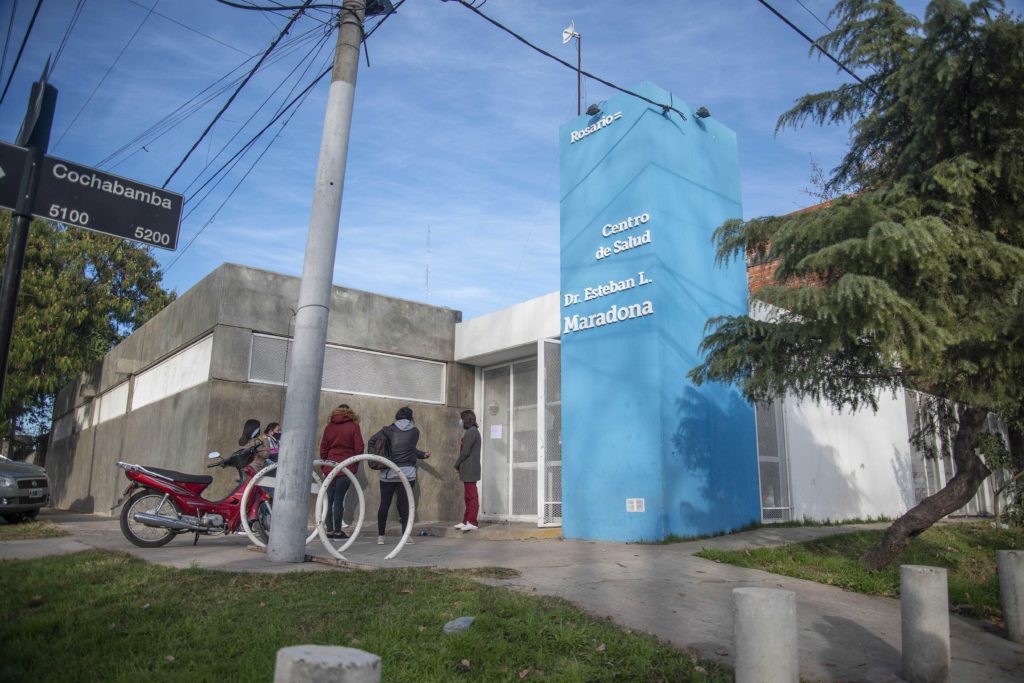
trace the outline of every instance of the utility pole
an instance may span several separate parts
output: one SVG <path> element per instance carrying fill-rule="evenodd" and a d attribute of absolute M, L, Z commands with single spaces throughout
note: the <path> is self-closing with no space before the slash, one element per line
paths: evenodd
<path fill-rule="evenodd" d="M 28 149 L 15 210 L 11 219 L 9 242 L 6 255 L 2 283 L 0 287 L 0 399 L 4 394 L 10 346 L 13 336 L 17 301 L 32 216 L 32 211 L 42 171 L 42 162 L 48 147 L 58 90 L 46 81 L 49 64 L 48 60 L 41 79 L 33 84 L 28 108 L 15 144 Z"/>
<path fill-rule="evenodd" d="M 317 170 L 303 272 L 300 288 L 283 418 L 283 431 L 267 556 L 270 562 L 304 562 L 306 530 L 313 457 L 315 453 L 324 357 L 348 145 L 366 5 L 366 0 L 345 0 L 342 9 Z"/>

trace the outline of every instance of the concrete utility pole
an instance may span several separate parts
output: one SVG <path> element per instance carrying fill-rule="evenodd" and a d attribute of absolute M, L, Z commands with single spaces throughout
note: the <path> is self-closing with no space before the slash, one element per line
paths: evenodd
<path fill-rule="evenodd" d="M 341 15 L 317 172 L 297 311 L 283 420 L 283 431 L 267 556 L 271 562 L 303 562 L 305 557 L 305 541 L 313 457 L 316 447 L 320 394 L 347 153 L 366 2 L 362 0 L 345 0 Z"/>

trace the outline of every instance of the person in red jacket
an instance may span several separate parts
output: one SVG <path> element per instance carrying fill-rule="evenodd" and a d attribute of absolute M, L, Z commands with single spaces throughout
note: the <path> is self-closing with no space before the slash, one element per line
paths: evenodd
<path fill-rule="evenodd" d="M 320 446 L 320 460 L 333 460 L 336 464 L 354 455 L 365 453 L 365 448 L 359 425 L 358 417 L 347 404 L 342 404 L 332 411 L 330 419 L 324 430 Z M 351 482 L 343 473 L 339 473 L 328 490 L 327 504 L 326 529 L 328 538 L 344 539 L 348 536 L 342 530 L 343 523 L 344 501 Z M 354 475 L 358 470 L 358 462 L 347 466 Z M 325 476 L 331 471 L 331 467 L 323 466 L 323 472 Z"/>

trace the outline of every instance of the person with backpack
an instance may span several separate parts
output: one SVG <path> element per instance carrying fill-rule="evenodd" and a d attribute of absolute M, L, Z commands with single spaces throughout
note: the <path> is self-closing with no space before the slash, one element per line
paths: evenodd
<path fill-rule="evenodd" d="M 394 423 L 385 427 L 370 438 L 367 449 L 372 453 L 379 453 L 380 439 L 387 439 L 390 446 L 390 460 L 398 467 L 412 485 L 416 480 L 418 460 L 429 458 L 432 453 L 417 449 L 420 432 L 413 422 L 413 411 L 408 407 L 402 407 L 396 412 Z M 384 545 L 386 523 L 393 498 L 397 498 L 396 504 L 403 531 L 408 523 L 409 503 L 405 489 L 396 472 L 389 467 L 380 470 L 380 504 L 377 517 L 378 529 L 377 545 Z"/>
<path fill-rule="evenodd" d="M 320 446 L 320 459 L 339 463 L 350 457 L 364 452 L 364 444 L 359 424 L 359 418 L 347 404 L 341 404 L 332 411 L 330 419 L 324 430 Z M 351 483 L 350 478 L 341 471 L 332 482 L 327 492 L 326 534 L 329 539 L 344 539 L 348 537 L 343 528 L 344 501 Z M 346 468 L 354 474 L 358 471 L 358 463 L 353 463 Z M 329 466 L 322 466 L 323 476 L 328 475 L 333 468 Z"/>
<path fill-rule="evenodd" d="M 464 488 L 465 511 L 462 522 L 454 527 L 464 532 L 478 529 L 478 522 L 479 500 L 477 488 L 477 483 L 481 477 L 481 464 L 480 460 L 481 440 L 475 414 L 472 410 L 464 410 L 460 415 L 460 423 L 465 432 L 460 441 L 460 451 L 453 468 L 458 472 Z"/>

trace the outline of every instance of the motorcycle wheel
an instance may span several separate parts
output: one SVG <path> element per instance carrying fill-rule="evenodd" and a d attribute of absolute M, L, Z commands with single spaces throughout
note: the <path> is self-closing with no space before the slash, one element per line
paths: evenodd
<path fill-rule="evenodd" d="M 150 527 L 134 520 L 134 514 L 144 512 L 172 517 L 178 517 L 178 511 L 173 501 L 169 498 L 161 504 L 165 495 L 151 490 L 142 490 L 131 497 L 122 508 L 120 520 L 120 525 L 123 535 L 134 545 L 146 548 L 153 548 L 165 545 L 176 535 L 173 529 L 158 527 Z"/>
<path fill-rule="evenodd" d="M 258 518 L 250 521 L 250 526 L 254 532 L 264 544 L 269 543 L 269 534 L 271 523 L 271 507 L 269 503 L 265 501 L 259 505 L 258 512 Z"/>

